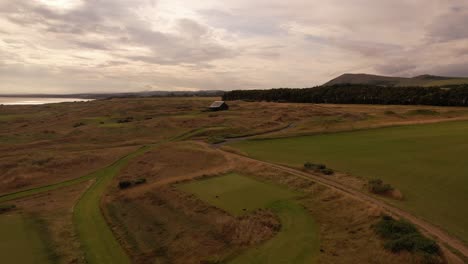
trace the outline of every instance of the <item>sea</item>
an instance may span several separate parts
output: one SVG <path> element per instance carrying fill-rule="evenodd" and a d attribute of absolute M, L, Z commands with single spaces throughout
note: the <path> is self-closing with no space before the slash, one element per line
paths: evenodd
<path fill-rule="evenodd" d="M 0 97 L 0 105 L 34 105 L 49 104 L 53 103 L 72 102 L 82 102 L 91 101 L 92 99 L 69 98 L 49 98 L 27 97 Z"/>

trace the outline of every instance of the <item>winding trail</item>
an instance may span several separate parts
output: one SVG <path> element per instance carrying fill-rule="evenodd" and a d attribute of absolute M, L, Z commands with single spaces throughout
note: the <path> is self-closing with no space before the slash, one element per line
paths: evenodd
<path fill-rule="evenodd" d="M 383 209 L 392 215 L 403 218 L 413 223 L 426 233 L 432 236 L 440 242 L 442 246 L 446 245 L 456 250 L 468 260 L 468 247 L 460 240 L 450 235 L 440 228 L 424 220 L 419 218 L 412 214 L 399 208 L 393 206 L 379 199 L 352 188 L 334 180 L 322 176 L 281 165 L 255 159 L 235 153 L 229 152 L 220 148 L 219 150 L 228 156 L 235 156 L 247 160 L 256 162 L 260 164 L 266 165 L 291 174 L 304 179 L 318 183 L 338 191 L 353 198 L 379 207 Z M 445 248 L 444 252 L 449 259 L 454 263 L 465 263 L 464 261 L 450 251 Z"/>

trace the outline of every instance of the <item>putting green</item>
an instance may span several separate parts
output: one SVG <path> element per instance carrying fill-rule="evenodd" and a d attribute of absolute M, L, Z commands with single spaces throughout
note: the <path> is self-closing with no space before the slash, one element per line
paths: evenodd
<path fill-rule="evenodd" d="M 391 201 L 397 205 L 442 227 L 468 242 L 468 211 L 465 203 L 468 199 L 468 164 L 467 160 L 468 152 L 468 122 L 464 122 L 449 122 L 433 124 L 404 126 L 320 135 L 267 140 L 253 140 L 234 143 L 230 145 L 240 150 L 255 158 L 272 162 L 301 167 L 304 162 L 324 163 L 334 169 L 369 178 L 380 178 L 396 187 L 404 193 L 405 200 L 400 202 Z"/>
<path fill-rule="evenodd" d="M 0 232 L 1 236 L 0 243 L 0 259 L 2 263 L 33 264 L 31 263 L 40 264 L 55 263 L 58 261 L 47 247 L 47 244 L 42 235 L 39 224 L 29 217 L 27 218 L 19 214 L 0 215 Z"/>
<path fill-rule="evenodd" d="M 294 200 L 299 194 L 279 186 L 258 181 L 251 178 L 235 174 L 229 174 L 223 176 L 181 184 L 177 188 L 196 195 L 203 200 L 234 215 L 241 215 L 260 208 L 268 208 L 277 214 L 281 222 L 281 229 L 277 235 L 270 240 L 255 248 L 250 249 L 229 261 L 231 263 L 275 264 L 284 263 L 315 263 L 318 255 L 319 244 L 318 233 L 318 228 L 314 221 L 306 210 Z"/>

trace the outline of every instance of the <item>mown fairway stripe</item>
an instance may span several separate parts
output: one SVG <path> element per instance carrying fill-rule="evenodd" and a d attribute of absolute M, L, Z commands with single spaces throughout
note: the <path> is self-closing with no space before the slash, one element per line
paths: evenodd
<path fill-rule="evenodd" d="M 82 196 L 74 208 L 74 214 L 73 218 L 80 241 L 84 250 L 87 263 L 96 264 L 110 263 L 115 264 L 127 264 L 131 261 L 124 250 L 115 238 L 112 232 L 100 210 L 100 199 L 102 194 L 108 186 L 114 176 L 132 159 L 150 150 L 150 147 L 144 147 L 117 161 L 112 165 L 96 172 L 96 181 Z"/>

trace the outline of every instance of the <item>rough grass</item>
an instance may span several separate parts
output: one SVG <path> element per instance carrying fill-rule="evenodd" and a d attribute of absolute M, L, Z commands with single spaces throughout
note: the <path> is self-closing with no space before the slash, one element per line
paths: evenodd
<path fill-rule="evenodd" d="M 466 158 L 468 151 L 468 122 L 448 122 L 435 124 L 406 126 L 321 135 L 270 140 L 238 142 L 231 145 L 253 157 L 270 161 L 300 167 L 306 160 L 312 160 L 326 164 L 335 169 L 371 179 L 378 177 L 402 191 L 405 196 L 405 201 L 391 201 L 398 205 L 442 227 L 468 242 L 468 211 L 463 201 L 467 201 L 468 189 L 468 165 Z"/>
<path fill-rule="evenodd" d="M 110 166 L 96 172 L 96 181 L 83 195 L 75 207 L 74 212 L 74 221 L 78 235 L 84 249 L 87 263 L 108 263 L 123 264 L 130 263 L 130 259 L 117 241 L 103 216 L 100 209 L 100 200 L 102 194 L 108 186 L 112 179 L 120 170 L 124 166 L 133 158 L 149 150 L 149 147 L 144 147 L 130 154 L 116 162 Z"/>
<path fill-rule="evenodd" d="M 314 263 L 318 254 L 319 241 L 317 234 L 318 232 L 316 224 L 304 208 L 292 200 L 298 193 L 267 183 L 262 182 L 243 176 L 236 174 L 229 174 L 224 176 L 182 184 L 177 187 L 183 190 L 195 194 L 201 199 L 222 209 L 234 215 L 242 215 L 250 211 L 262 208 L 269 208 L 279 216 L 282 226 L 280 231 L 276 236 L 259 247 L 250 249 L 229 261 L 231 263 Z"/>
<path fill-rule="evenodd" d="M 10 215 L 4 215 L 0 216 L 0 232 L 1 236 L 0 243 L 0 259 L 2 263 L 14 263 L 23 264 L 30 263 L 45 264 L 56 263 L 57 259 L 53 252 L 48 248 L 48 244 L 44 237 L 44 230 L 41 230 L 42 226 L 32 218 L 17 214 L 12 214 Z"/>

